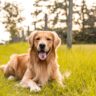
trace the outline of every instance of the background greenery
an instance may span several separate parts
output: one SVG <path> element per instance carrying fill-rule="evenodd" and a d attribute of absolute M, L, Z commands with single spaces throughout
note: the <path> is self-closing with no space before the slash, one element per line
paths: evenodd
<path fill-rule="evenodd" d="M 29 35 L 33 27 L 33 30 L 54 30 L 58 33 L 62 40 L 62 43 L 65 43 L 66 41 L 67 34 L 68 30 L 68 17 L 69 1 L 71 0 L 38 0 L 34 0 L 34 4 L 32 4 L 33 8 L 31 13 L 29 14 L 32 16 L 32 20 L 33 20 L 31 25 L 24 26 L 23 27 L 22 22 L 26 19 L 21 15 L 23 10 L 20 6 L 19 4 L 14 3 L 10 3 L 6 1 L 4 4 L 3 3 L 4 2 L 0 2 L 0 13 L 4 12 L 3 13 L 4 15 L 2 20 L 1 21 L 2 24 L 4 24 L 5 28 L 9 33 L 10 31 L 11 37 L 11 42 L 24 41 L 28 35 Z M 75 0 L 73 0 L 73 18 L 72 16 L 73 31 L 72 36 L 73 34 L 73 43 L 96 43 L 96 4 L 95 0 L 94 1 L 94 3 L 90 7 L 87 3 L 88 0 L 80 0 L 82 1 L 81 4 L 76 3 Z M 2 7 L 2 3 L 4 5 Z M 50 2 L 51 1 L 51 3 L 47 3 Z"/>

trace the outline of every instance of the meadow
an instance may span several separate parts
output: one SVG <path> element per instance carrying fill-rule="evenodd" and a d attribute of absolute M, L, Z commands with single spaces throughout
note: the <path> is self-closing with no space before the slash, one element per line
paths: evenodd
<path fill-rule="evenodd" d="M 0 96 L 96 96 L 96 45 L 72 45 L 74 46 L 70 49 L 67 48 L 66 45 L 61 45 L 58 50 L 58 62 L 60 66 L 60 70 L 63 75 L 66 71 L 71 72 L 71 74 L 69 78 L 65 78 L 63 81 L 65 85 L 65 87 L 63 88 L 59 86 L 56 82 L 50 82 L 45 86 L 42 88 L 41 92 L 37 93 L 33 92 L 30 93 L 29 89 L 27 89 L 16 87 L 16 84 L 20 83 L 18 82 L 20 81 L 12 80 L 13 81 L 7 80 L 4 76 L 2 72 L 0 72 Z M 29 45 L 26 43 L 22 43 L 16 43 L 4 45 L 0 45 L 0 65 L 3 64 L 7 63 L 7 62 L 9 59 L 11 54 L 16 53 L 20 54 L 21 53 L 26 53 L 28 49 Z"/>

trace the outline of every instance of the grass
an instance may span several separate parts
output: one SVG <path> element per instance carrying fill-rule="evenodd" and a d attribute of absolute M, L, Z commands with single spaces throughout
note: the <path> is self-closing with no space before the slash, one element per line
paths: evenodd
<path fill-rule="evenodd" d="M 67 71 L 69 71 L 71 72 L 71 76 L 67 79 L 66 77 L 64 81 L 64 82 L 66 86 L 64 89 L 57 85 L 56 82 L 51 82 L 47 85 L 43 87 L 41 92 L 37 93 L 31 92 L 30 94 L 29 89 L 27 89 L 19 88 L 15 86 L 15 85 L 20 82 L 15 80 L 11 81 L 7 80 L 3 75 L 2 71 L 1 73 L 0 71 L 0 96 L 96 96 L 96 45 L 73 45 L 73 48 L 69 50 L 69 49 L 66 48 L 66 46 L 61 45 L 58 51 L 58 61 L 60 65 L 60 69 L 62 73 L 62 74 Z M 11 54 L 16 53 L 20 54 L 21 53 L 27 52 L 28 46 L 26 43 L 14 43 L 16 44 L 0 45 L 0 64 L 3 64 L 7 62 L 8 61 Z"/>

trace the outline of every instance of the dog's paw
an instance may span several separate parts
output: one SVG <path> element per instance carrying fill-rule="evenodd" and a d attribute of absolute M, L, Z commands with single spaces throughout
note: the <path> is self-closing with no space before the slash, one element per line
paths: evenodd
<path fill-rule="evenodd" d="M 9 75 L 8 80 L 14 80 L 16 78 L 14 76 L 10 76 Z"/>
<path fill-rule="evenodd" d="M 28 85 L 29 85 L 30 91 L 31 92 L 38 92 L 42 89 L 35 83 L 36 82 L 30 81 Z"/>
<path fill-rule="evenodd" d="M 37 92 L 41 91 L 41 88 L 39 86 L 35 85 L 36 86 L 32 86 L 30 89 L 30 92 Z"/>
<path fill-rule="evenodd" d="M 16 84 L 16 87 L 28 88 L 29 87 L 25 84 L 21 82 L 18 84 Z"/>

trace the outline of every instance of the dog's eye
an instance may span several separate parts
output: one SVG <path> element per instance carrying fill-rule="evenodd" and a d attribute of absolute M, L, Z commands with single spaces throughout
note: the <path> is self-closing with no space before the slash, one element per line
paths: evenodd
<path fill-rule="evenodd" d="M 51 41 L 51 39 L 49 38 L 46 39 L 49 41 Z"/>
<path fill-rule="evenodd" d="M 36 37 L 36 40 L 40 40 L 39 36 L 37 39 Z"/>

